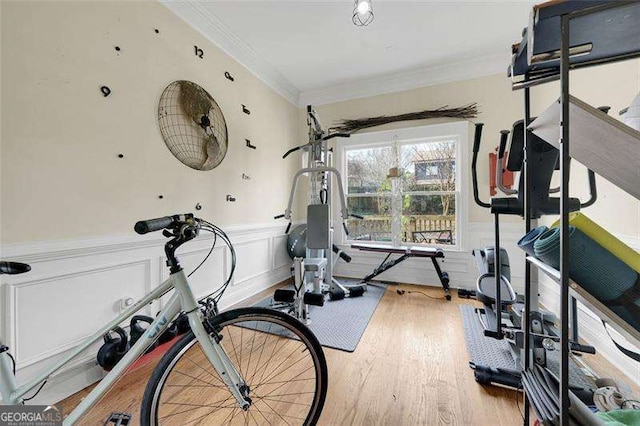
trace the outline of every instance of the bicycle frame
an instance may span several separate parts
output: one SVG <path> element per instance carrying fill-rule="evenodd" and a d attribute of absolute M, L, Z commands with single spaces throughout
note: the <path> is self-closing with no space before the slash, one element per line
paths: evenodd
<path fill-rule="evenodd" d="M 211 339 L 203 324 L 203 315 L 190 287 L 185 272 L 181 270 L 171 275 L 158 287 L 137 302 L 80 344 L 67 356 L 41 372 L 38 376 L 21 386 L 17 386 L 10 359 L 7 353 L 0 353 L 0 393 L 3 399 L 2 404 L 7 405 L 22 403 L 25 394 L 37 386 L 99 340 L 108 332 L 139 310 L 172 289 L 176 290 L 160 313 L 136 343 L 116 365 L 64 420 L 62 425 L 72 425 L 82 417 L 106 392 L 166 329 L 181 310 L 187 312 L 191 329 L 200 343 L 205 354 L 236 399 L 240 407 L 244 409 L 250 404 L 245 400 L 240 389 L 245 383 L 222 348 L 216 341 Z"/>

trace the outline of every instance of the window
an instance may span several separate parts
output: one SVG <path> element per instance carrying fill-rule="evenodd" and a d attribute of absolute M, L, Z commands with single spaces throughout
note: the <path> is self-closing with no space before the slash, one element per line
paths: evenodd
<path fill-rule="evenodd" d="M 462 154 L 467 147 L 468 123 L 454 123 L 356 135 L 341 143 L 340 155 L 348 207 L 350 212 L 363 216 L 364 220 L 352 219 L 348 221 L 350 232 L 348 240 L 372 241 L 440 245 L 456 248 L 460 246 L 461 206 L 461 181 L 460 170 L 465 167 Z"/>

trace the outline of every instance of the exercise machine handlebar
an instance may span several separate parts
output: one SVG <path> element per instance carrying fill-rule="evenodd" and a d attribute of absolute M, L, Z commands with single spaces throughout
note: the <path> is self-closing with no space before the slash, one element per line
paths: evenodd
<path fill-rule="evenodd" d="M 510 131 L 508 130 L 501 130 L 500 132 L 501 134 L 496 165 L 496 185 L 504 194 L 511 195 L 517 194 L 517 189 L 508 188 L 504 186 L 503 182 L 504 166 L 504 158 L 506 150 L 507 141 Z"/>
<path fill-rule="evenodd" d="M 340 137 L 341 138 L 349 138 L 351 135 L 347 133 L 333 133 L 322 138 L 323 142 L 334 138 Z M 311 142 L 306 144 L 302 145 L 292 148 L 285 152 L 285 154 L 281 157 L 284 159 L 288 156 L 294 152 L 295 152 L 308 146 L 312 146 Z"/>
<path fill-rule="evenodd" d="M 595 173 L 592 170 L 588 169 L 588 176 L 590 192 L 590 199 L 580 205 L 581 208 L 585 208 L 590 206 L 594 204 L 597 199 L 597 190 Z"/>
<path fill-rule="evenodd" d="M 325 141 L 338 137 L 345 138 L 350 138 L 351 135 L 348 133 L 334 133 L 326 136 L 322 139 Z"/>
<path fill-rule="evenodd" d="M 501 130 L 500 133 L 501 134 L 499 147 L 498 158 L 500 160 L 504 159 L 504 154 L 505 154 L 508 135 L 510 134 L 510 131 L 506 130 Z"/>
<path fill-rule="evenodd" d="M 303 145 L 292 148 L 285 152 L 285 154 L 281 157 L 284 159 L 289 155 L 294 152 L 299 150 L 308 145 L 309 144 L 304 144 L 306 145 Z"/>
<path fill-rule="evenodd" d="M 490 204 L 482 201 L 479 197 L 478 185 L 477 168 L 477 162 L 478 154 L 480 146 L 483 124 L 484 123 L 475 123 L 474 143 L 473 147 L 472 168 L 472 179 L 474 198 L 475 202 L 481 207 L 486 208 L 491 208 Z"/>

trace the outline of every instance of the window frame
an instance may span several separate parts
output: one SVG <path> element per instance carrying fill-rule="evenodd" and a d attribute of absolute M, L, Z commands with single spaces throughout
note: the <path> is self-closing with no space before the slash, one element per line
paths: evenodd
<path fill-rule="evenodd" d="M 347 159 L 346 151 L 353 149 L 362 149 L 389 146 L 393 148 L 394 142 L 398 142 L 399 146 L 427 142 L 433 142 L 445 140 L 452 140 L 456 142 L 456 164 L 455 168 L 456 190 L 454 191 L 456 199 L 456 245 L 404 242 L 401 245 L 410 246 L 424 246 L 437 247 L 447 251 L 462 251 L 466 245 L 465 239 L 469 222 L 468 217 L 469 189 L 468 181 L 469 171 L 468 154 L 470 143 L 469 139 L 471 122 L 465 121 L 455 121 L 457 122 L 444 123 L 354 134 L 348 139 L 339 139 L 336 143 L 336 166 L 340 172 L 345 190 L 345 197 L 349 198 L 347 182 Z M 344 246 L 358 241 L 356 240 L 348 239 L 342 227 L 336 227 L 337 241 Z M 441 193 L 451 193 L 451 191 L 407 191 L 413 195 L 437 195 Z M 333 212 L 335 221 L 340 222 L 339 209 L 335 208 Z M 385 192 L 363 194 L 360 196 L 376 196 L 385 195 Z M 389 245 L 379 241 L 379 245 Z M 376 241 L 366 243 L 376 244 Z"/>

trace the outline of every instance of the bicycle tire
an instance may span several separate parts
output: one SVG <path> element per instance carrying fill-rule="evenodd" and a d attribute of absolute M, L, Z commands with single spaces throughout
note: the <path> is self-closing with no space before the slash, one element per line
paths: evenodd
<path fill-rule="evenodd" d="M 141 408 L 141 422 L 142 426 L 209 424 L 297 424 L 312 425 L 316 424 L 323 408 L 327 390 L 327 366 L 323 350 L 317 339 L 307 327 L 291 316 L 271 309 L 250 307 L 232 310 L 221 313 L 209 321 L 222 337 L 221 343 L 229 357 L 248 384 L 250 391 L 251 404 L 247 411 L 243 411 L 206 358 L 192 332 L 188 333 L 165 354 L 153 372 L 146 387 Z M 280 334 L 285 331 L 293 334 L 295 338 L 285 337 Z"/>

